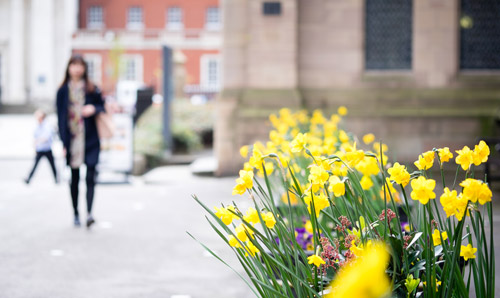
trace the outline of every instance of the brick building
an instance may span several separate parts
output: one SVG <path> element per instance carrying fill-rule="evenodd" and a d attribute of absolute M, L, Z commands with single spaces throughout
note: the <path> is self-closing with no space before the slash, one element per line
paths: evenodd
<path fill-rule="evenodd" d="M 327 113 L 334 112 L 339 105 L 347 106 L 350 112 L 347 119 L 348 129 L 360 135 L 371 131 L 391 146 L 391 157 L 414 162 L 420 152 L 440 146 L 448 146 L 453 149 L 472 144 L 478 136 L 491 132 L 491 119 L 500 116 L 500 2 L 496 0 L 299 0 L 230 0 L 223 2 L 224 22 L 223 66 L 224 88 L 219 100 L 215 141 L 216 154 L 219 161 L 218 174 L 236 173 L 242 162 L 238 154 L 238 147 L 267 137 L 269 112 L 275 112 L 281 107 L 314 109 L 321 108 Z"/>
<path fill-rule="evenodd" d="M 183 64 L 184 80 L 184 90 L 187 95 L 199 93 L 216 93 L 220 86 L 220 55 L 222 18 L 217 0 L 192 0 L 188 1 L 174 0 L 79 0 L 78 29 L 73 38 L 73 52 L 83 54 L 89 64 L 91 78 L 107 93 L 114 92 L 116 80 L 126 80 L 139 81 L 156 88 L 157 92 L 161 92 L 162 72 L 162 46 L 166 45 L 174 49 L 174 55 L 177 62 Z"/>

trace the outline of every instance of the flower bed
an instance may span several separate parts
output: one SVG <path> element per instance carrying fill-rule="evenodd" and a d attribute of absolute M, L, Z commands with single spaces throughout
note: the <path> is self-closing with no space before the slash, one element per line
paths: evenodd
<path fill-rule="evenodd" d="M 375 137 L 370 133 L 361 139 L 342 129 L 341 117 L 347 113 L 347 109 L 342 107 L 328 119 L 318 110 L 309 115 L 306 111 L 292 112 L 287 109 L 280 110 L 279 115 L 270 115 L 272 127 L 267 144 L 258 143 L 240 148 L 240 153 L 248 159 L 240 173 L 232 194 L 248 196 L 254 206 L 243 211 L 235 204 L 211 209 L 195 198 L 211 216 L 210 225 L 234 251 L 248 278 L 243 278 L 257 297 L 468 297 L 473 288 L 477 297 L 494 297 L 494 262 L 491 191 L 483 180 L 475 178 L 474 168 L 488 160 L 489 147 L 482 141 L 472 150 L 466 146 L 454 154 L 447 148 L 438 148 L 421 154 L 415 164 L 415 171 L 409 172 L 407 167 L 396 162 L 390 163 L 386 154 L 388 147 L 381 143 L 374 143 Z M 442 163 L 453 162 L 454 156 L 457 167 L 454 185 L 446 185 Z M 432 168 L 440 170 L 440 186 L 432 177 Z M 490 225 L 486 234 L 485 225 Z"/>

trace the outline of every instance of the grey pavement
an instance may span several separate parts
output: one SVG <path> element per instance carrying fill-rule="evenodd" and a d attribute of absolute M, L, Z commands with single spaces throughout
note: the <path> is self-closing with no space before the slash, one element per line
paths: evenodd
<path fill-rule="evenodd" d="M 204 212 L 190 196 L 195 193 L 210 206 L 240 198 L 231 196 L 234 178 L 221 179 L 191 176 L 188 166 L 170 166 L 133 180 L 131 184 L 97 185 L 94 212 L 97 222 L 96 226 L 90 230 L 72 227 L 72 213 L 68 185 L 64 182 L 58 185 L 54 184 L 48 164 L 42 160 L 31 184 L 27 186 L 21 181 L 31 166 L 32 160 L 10 160 L 0 159 L 0 277 L 0 297 L 201 297 L 252 297 L 246 285 L 228 268 L 205 252 L 203 248 L 185 233 L 188 231 L 233 264 L 238 265 L 230 250 L 211 229 L 204 218 Z M 80 193 L 80 214 L 85 215 L 84 193 Z M 80 188 L 85 189 L 83 181 Z"/>

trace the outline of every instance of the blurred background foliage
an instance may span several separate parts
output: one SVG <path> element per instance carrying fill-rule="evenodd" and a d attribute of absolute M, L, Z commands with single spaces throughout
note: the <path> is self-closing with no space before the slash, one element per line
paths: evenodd
<path fill-rule="evenodd" d="M 204 104 L 193 105 L 188 99 L 176 99 L 172 101 L 172 116 L 173 154 L 193 154 L 203 149 L 208 149 L 212 147 L 214 120 L 214 102 L 211 101 Z M 162 134 L 162 130 L 163 126 L 162 105 L 153 105 L 146 110 L 140 117 L 137 122 L 134 131 L 134 147 L 135 153 L 143 155 L 148 159 L 149 167 L 154 163 L 164 161 L 169 162 L 164 158 L 165 145 Z"/>

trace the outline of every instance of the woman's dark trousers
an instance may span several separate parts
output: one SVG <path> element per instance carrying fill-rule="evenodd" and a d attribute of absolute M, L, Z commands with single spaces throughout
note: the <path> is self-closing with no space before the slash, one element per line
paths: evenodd
<path fill-rule="evenodd" d="M 86 195 L 87 202 L 87 211 L 89 215 L 91 214 L 94 196 L 96 176 L 97 175 L 95 166 L 87 166 L 86 182 L 87 190 L 87 197 Z M 79 182 L 80 178 L 80 173 L 79 168 L 75 169 L 71 168 L 71 178 L 70 187 L 73 207 L 75 216 L 79 216 L 78 207 Z"/>

